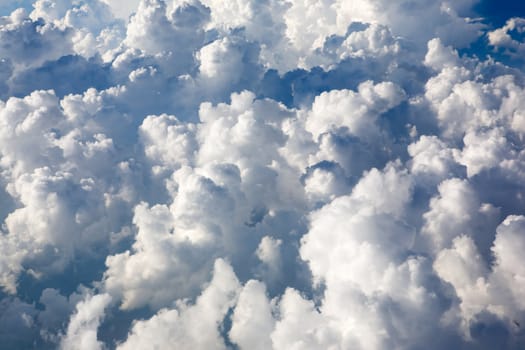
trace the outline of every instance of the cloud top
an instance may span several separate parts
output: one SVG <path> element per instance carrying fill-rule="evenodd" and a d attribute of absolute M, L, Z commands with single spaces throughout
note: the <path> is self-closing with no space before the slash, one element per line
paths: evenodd
<path fill-rule="evenodd" d="M 442 1 L 254 0 L 130 0 L 39 0 L 29 3 L 10 1 L 0 20 L 0 340 L 10 348 L 73 349 L 366 349 L 522 349 L 525 343 L 525 271 L 520 257 L 525 245 L 525 80 L 523 61 L 525 19 L 513 16 L 500 26 L 478 16 L 479 0 Z"/>

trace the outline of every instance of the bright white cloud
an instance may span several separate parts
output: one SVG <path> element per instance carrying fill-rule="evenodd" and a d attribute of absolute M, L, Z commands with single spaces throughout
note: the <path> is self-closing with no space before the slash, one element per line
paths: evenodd
<path fill-rule="evenodd" d="M 126 20 L 137 10 L 140 0 L 101 0 L 105 3 L 110 6 L 115 16 Z"/>
<path fill-rule="evenodd" d="M 237 297 L 239 283 L 230 265 L 222 259 L 215 262 L 214 267 L 213 277 L 209 284 L 198 297 L 194 305 L 186 304 L 182 302 L 174 309 L 163 309 L 150 319 L 136 322 L 133 326 L 130 334 L 125 342 L 118 345 L 117 349 L 122 350 L 153 347 L 161 349 L 172 347 L 192 349 L 227 349 L 219 332 L 219 328 L 227 313 Z"/>
<path fill-rule="evenodd" d="M 525 29 L 525 19 L 517 17 L 509 19 L 503 27 L 490 31 L 487 35 L 490 45 L 494 46 L 498 50 L 503 50 L 504 53 L 513 57 L 519 58 L 520 55 L 522 55 L 525 49 L 525 45 L 518 39 L 512 38 L 512 31 L 519 35 L 524 33 Z"/>
<path fill-rule="evenodd" d="M 519 256 L 524 248 L 525 166 L 525 90 L 522 58 L 525 20 L 513 17 L 498 29 L 475 18 L 478 1 L 334 0 L 139 0 L 36 0 L 30 10 L 19 9 L 0 18 L 0 343 L 13 348 L 31 347 L 73 349 L 135 348 L 230 349 L 342 349 L 483 348 L 521 349 L 525 343 L 524 270 Z M 10 11 L 20 2 L 8 1 Z"/>
<path fill-rule="evenodd" d="M 72 316 L 67 328 L 67 332 L 60 342 L 60 349 L 89 350 L 94 350 L 103 349 L 103 343 L 97 340 L 97 330 L 104 316 L 105 309 L 111 301 L 111 297 L 107 294 L 99 294 L 101 295 L 88 296 L 82 301 L 77 304 L 75 313 Z"/>

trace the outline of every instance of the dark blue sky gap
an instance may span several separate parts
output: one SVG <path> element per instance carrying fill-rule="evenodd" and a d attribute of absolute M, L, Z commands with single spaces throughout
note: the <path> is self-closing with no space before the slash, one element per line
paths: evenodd
<path fill-rule="evenodd" d="M 491 24 L 492 26 L 497 27 L 501 26 L 505 23 L 507 19 L 514 17 L 525 17 L 525 1 L 521 0 L 488 0 L 486 1 L 481 1 L 475 8 L 475 10 L 480 16 L 485 17 L 487 23 Z"/>

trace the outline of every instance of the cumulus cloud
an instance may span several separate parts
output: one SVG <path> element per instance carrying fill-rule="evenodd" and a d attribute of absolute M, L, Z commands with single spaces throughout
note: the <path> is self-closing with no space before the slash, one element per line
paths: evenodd
<path fill-rule="evenodd" d="M 220 333 L 222 323 L 232 305 L 237 297 L 237 291 L 239 283 L 230 265 L 223 260 L 219 259 L 214 262 L 213 278 L 198 297 L 193 305 L 180 302 L 175 309 L 163 309 L 150 319 L 136 322 L 133 327 L 126 341 L 118 345 L 117 349 L 132 349 L 149 347 L 158 348 L 167 348 L 172 347 L 194 349 L 225 349 L 226 347 Z"/>
<path fill-rule="evenodd" d="M 72 52 L 71 38 L 72 32 L 66 28 L 62 29 L 52 23 L 48 23 L 42 19 L 38 19 L 34 21 L 27 17 L 27 13 L 22 9 L 17 9 L 9 15 L 1 18 L 0 34 L 2 49 L 2 59 L 11 61 L 14 65 L 29 66 L 37 66 L 43 63 L 47 60 L 57 59 L 64 55 Z"/>
<path fill-rule="evenodd" d="M 519 57 L 525 48 L 524 44 L 517 38 L 512 37 L 513 32 L 518 35 L 522 35 L 525 29 L 525 19 L 517 17 L 509 19 L 503 27 L 490 31 L 487 35 L 490 45 L 494 46 L 495 49 L 504 51 L 502 52 L 513 57 Z"/>
<path fill-rule="evenodd" d="M 523 317 L 523 306 L 521 300 L 523 288 L 519 281 L 523 273 L 520 269 L 519 264 L 515 264 L 516 253 L 523 244 L 523 236 L 517 233 L 522 229 L 524 220 L 523 216 L 509 216 L 498 226 L 495 240 L 491 249 L 495 257 L 494 263 L 490 267 L 483 261 L 473 240 L 468 236 L 460 236 L 455 239 L 451 248 L 441 251 L 434 263 L 435 270 L 442 279 L 452 285 L 459 300 L 453 309 L 457 314 L 449 316 L 449 321 L 454 321 L 454 316 L 459 318 L 460 323 L 468 338 L 472 337 L 473 325 L 483 318 L 483 313 L 487 312 L 496 315 L 508 325 L 509 331 L 518 336 L 517 340 L 509 339 L 505 340 L 519 344 L 524 339 L 519 325 Z M 512 276 L 512 281 L 508 279 Z"/>
<path fill-rule="evenodd" d="M 100 295 L 89 296 L 85 299 L 77 304 L 75 313 L 72 316 L 67 328 L 67 332 L 60 342 L 60 349 L 73 349 L 86 350 L 103 349 L 103 343 L 97 340 L 97 329 L 104 315 L 104 311 L 112 299 L 108 294 L 102 294 Z"/>
<path fill-rule="evenodd" d="M 275 319 L 274 321 L 272 306 L 266 294 L 267 292 L 264 284 L 255 280 L 249 280 L 240 292 L 232 317 L 232 326 L 229 333 L 230 339 L 242 349 L 267 349 L 272 347 L 272 340 L 270 336 L 275 326 Z"/>
<path fill-rule="evenodd" d="M 136 11 L 141 0 L 101 0 L 105 3 L 110 6 L 115 16 L 119 18 L 126 19 Z"/>
<path fill-rule="evenodd" d="M 525 345 L 525 274 L 520 254 L 525 248 L 525 150 L 525 76 L 523 72 L 524 19 L 515 16 L 498 28 L 477 14 L 478 1 L 289 0 L 136 0 L 46 0 L 24 1 L 10 0 L 0 6 L 0 343 L 12 348 L 111 349 L 159 348 L 224 349 L 520 349 Z"/>

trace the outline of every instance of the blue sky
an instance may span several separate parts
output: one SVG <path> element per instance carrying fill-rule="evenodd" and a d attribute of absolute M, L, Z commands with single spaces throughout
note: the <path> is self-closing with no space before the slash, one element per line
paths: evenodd
<path fill-rule="evenodd" d="M 32 9 L 32 5 L 33 1 L 29 0 L 4 0 L 0 6 L 0 14 L 2 15 L 6 15 L 10 13 L 15 9 L 22 7 L 29 11 L 33 10 Z"/>
<path fill-rule="evenodd" d="M 476 10 L 483 16 L 489 19 L 489 22 L 494 24 L 496 26 L 502 25 L 508 18 L 515 17 L 523 17 L 525 14 L 525 4 L 520 1 L 508 0 L 496 1 L 490 0 L 492 1 L 482 1 L 476 6 Z"/>

